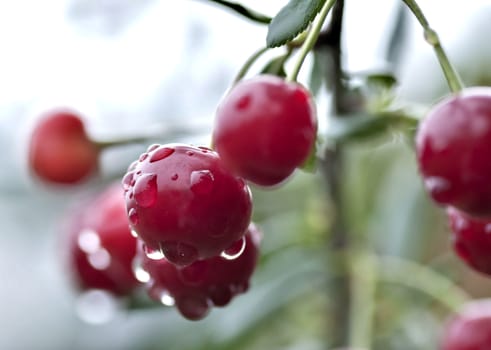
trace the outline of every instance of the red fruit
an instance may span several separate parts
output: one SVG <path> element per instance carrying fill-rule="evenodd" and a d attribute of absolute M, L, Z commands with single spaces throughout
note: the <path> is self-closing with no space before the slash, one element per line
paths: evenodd
<path fill-rule="evenodd" d="M 447 98 L 435 106 L 421 124 L 416 137 L 416 148 L 420 171 L 424 179 L 425 187 L 435 201 L 441 204 L 451 205 L 474 216 L 491 216 L 491 163 L 488 158 L 491 153 L 491 88 L 473 88 Z"/>
<path fill-rule="evenodd" d="M 484 299 L 471 302 L 465 305 L 459 314 L 452 318 L 446 325 L 442 335 L 441 350 L 486 350 L 491 349 L 491 299 Z"/>
<path fill-rule="evenodd" d="M 149 249 L 163 252 L 168 260 L 177 265 L 187 265 L 197 260 L 218 255 L 243 236 L 251 218 L 252 201 L 249 189 L 245 182 L 229 173 L 216 153 L 209 149 L 179 144 L 171 144 L 162 146 L 153 145 L 130 168 L 122 181 L 125 189 L 128 214 L 132 226 Z"/>
<path fill-rule="evenodd" d="M 96 289 L 101 289 L 111 292 L 116 295 L 127 295 L 137 286 L 138 282 L 134 276 L 132 268 L 132 263 L 136 254 L 137 240 L 131 235 L 125 206 L 123 192 L 119 183 L 108 188 L 102 193 L 88 202 L 70 218 L 67 232 L 70 236 L 69 245 L 69 260 L 76 284 L 81 290 Z"/>
<path fill-rule="evenodd" d="M 65 110 L 60 110 L 51 112 L 42 118 L 35 127 L 32 134 L 29 147 L 29 165 L 33 172 L 41 179 L 48 182 L 63 184 L 74 184 L 80 182 L 96 171 L 98 166 L 99 149 L 87 136 L 82 120 L 76 113 Z"/>
<path fill-rule="evenodd" d="M 245 247 L 241 240 L 242 253 L 234 259 L 230 260 L 223 257 L 215 257 L 198 261 L 184 268 L 179 268 L 170 263 L 166 259 L 156 260 L 149 259 L 145 254 L 141 254 L 142 264 L 142 269 L 149 274 L 149 280 L 146 285 L 148 294 L 155 300 L 167 303 L 173 300 L 180 313 L 185 317 L 191 320 L 197 320 L 205 317 L 213 305 L 221 307 L 227 305 L 233 297 L 246 291 L 249 285 L 249 280 L 255 268 L 258 256 L 258 251 L 261 233 L 251 224 L 245 236 Z"/>
<path fill-rule="evenodd" d="M 277 76 L 262 75 L 251 79 L 239 82 L 222 101 L 217 110 L 213 138 L 214 145 L 227 167 L 240 176 L 258 185 L 269 186 L 277 184 L 286 179 L 294 170 L 305 162 L 313 148 L 316 138 L 317 126 L 315 108 L 311 95 L 305 88 L 296 83 L 287 82 Z"/>
<path fill-rule="evenodd" d="M 491 275 L 491 220 L 485 220 L 474 218 L 454 208 L 448 207 L 447 212 L 453 234 L 453 239 L 454 249 L 458 256 L 470 266 L 479 272 Z"/>

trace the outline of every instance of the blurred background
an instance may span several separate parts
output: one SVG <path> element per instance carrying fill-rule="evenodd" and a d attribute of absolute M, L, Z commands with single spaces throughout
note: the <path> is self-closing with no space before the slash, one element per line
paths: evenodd
<path fill-rule="evenodd" d="M 58 107 L 70 107 L 85 115 L 91 136 L 101 140 L 152 132 L 171 125 L 197 126 L 191 134 L 177 136 L 164 132 L 155 141 L 209 144 L 214 109 L 247 57 L 265 44 L 267 26 L 252 23 L 206 1 L 120 0 L 19 0 L 0 3 L 0 184 L 0 349 L 146 349 L 292 349 L 307 350 L 324 349 L 332 324 L 328 288 L 330 270 L 325 263 L 327 230 L 331 219 L 329 199 L 319 174 L 298 173 L 283 188 L 269 192 L 254 187 L 255 219 L 264 231 L 261 262 L 248 293 L 235 299 L 228 308 L 214 310 L 203 322 L 184 321 L 174 310 L 163 307 L 126 311 L 113 302 L 103 300 L 92 306 L 71 288 L 62 257 L 60 223 L 68 207 L 86 194 L 120 177 L 128 165 L 147 145 L 124 146 L 104 153 L 101 176 L 89 183 L 70 190 L 48 187 L 30 176 L 26 166 L 26 147 L 31 126 L 43 111 Z M 375 253 L 405 258 L 422 264 L 478 297 L 491 297 L 489 280 L 462 266 L 452 254 L 443 212 L 430 204 L 421 188 L 410 143 L 404 141 L 400 131 L 352 143 L 347 147 L 344 186 L 350 230 L 368 238 Z M 420 29 L 409 13 L 398 17 L 399 1 L 346 0 L 343 56 L 345 69 L 351 73 L 392 71 L 398 79 L 397 95 L 404 100 L 427 105 L 448 93 L 438 64 Z M 487 1 L 419 1 L 467 85 L 491 85 L 491 4 Z M 450 312 L 442 304 L 420 292 L 391 282 L 377 284 L 373 349 L 435 349 L 442 323 Z M 272 17 L 287 1 L 243 1 L 245 5 Z M 393 62 L 387 62 L 385 54 L 391 33 L 400 20 L 399 54 Z M 330 110 L 326 91 L 318 94 L 321 128 L 330 128 L 324 118 Z M 299 79 L 307 84 L 311 61 L 307 62 Z"/>

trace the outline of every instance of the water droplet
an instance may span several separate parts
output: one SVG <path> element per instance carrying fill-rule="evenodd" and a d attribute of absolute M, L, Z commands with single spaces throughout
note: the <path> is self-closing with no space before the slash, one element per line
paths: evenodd
<path fill-rule="evenodd" d="M 236 102 L 236 107 L 238 110 L 242 110 L 247 108 L 250 105 L 251 101 L 251 97 L 250 95 L 246 95 L 242 97 Z"/>
<path fill-rule="evenodd" d="M 142 174 L 142 170 L 138 170 L 136 173 L 137 176 L 140 176 Z"/>
<path fill-rule="evenodd" d="M 131 235 L 135 238 L 138 238 L 138 232 L 136 230 L 132 229 L 130 231 Z"/>
<path fill-rule="evenodd" d="M 171 176 L 171 180 L 176 181 L 178 178 L 178 174 L 177 173 Z"/>
<path fill-rule="evenodd" d="M 212 286 L 209 290 L 209 294 L 212 301 L 215 306 L 222 307 L 228 304 L 231 300 L 233 296 L 233 294 L 230 288 L 226 286 Z"/>
<path fill-rule="evenodd" d="M 100 243 L 101 245 L 100 239 L 97 233 L 97 232 L 94 231 L 90 229 L 85 229 L 80 232 L 78 236 L 77 243 L 79 248 L 86 253 L 91 254 L 95 252 L 100 249 Z"/>
<path fill-rule="evenodd" d="M 425 179 L 424 183 L 425 187 L 433 196 L 437 196 L 447 191 L 451 188 L 451 184 L 447 179 L 440 177 L 436 176 L 432 176 Z"/>
<path fill-rule="evenodd" d="M 149 153 L 160 147 L 160 145 L 158 144 L 154 144 L 150 145 L 147 149 L 148 154 Z"/>
<path fill-rule="evenodd" d="M 193 286 L 197 286 L 203 282 L 206 276 L 208 268 L 208 263 L 202 260 L 201 261 L 197 261 L 188 266 L 184 267 L 185 268 L 178 269 L 178 275 L 181 281 L 185 284 Z"/>
<path fill-rule="evenodd" d="M 148 158 L 148 153 L 144 153 L 142 154 L 141 154 L 139 158 L 139 162 L 142 162 Z"/>
<path fill-rule="evenodd" d="M 126 192 L 127 191 L 130 189 L 132 180 L 133 180 L 134 174 L 133 172 L 129 172 L 124 176 L 122 180 L 123 188 Z"/>
<path fill-rule="evenodd" d="M 212 303 L 209 299 L 203 296 L 199 295 L 184 295 L 179 297 L 176 301 L 176 305 L 180 313 L 185 317 L 191 320 L 198 320 L 204 318 L 209 313 Z"/>
<path fill-rule="evenodd" d="M 127 171 L 129 172 L 134 170 L 137 166 L 138 165 L 138 161 L 133 161 L 128 167 Z"/>
<path fill-rule="evenodd" d="M 121 308 L 121 306 L 116 298 L 106 291 L 98 290 L 90 290 L 80 295 L 77 300 L 75 308 L 78 316 L 84 321 L 91 324 L 103 324 L 109 322 L 117 316 Z"/>
<path fill-rule="evenodd" d="M 160 260 L 164 258 L 164 256 L 163 252 L 159 249 L 153 249 L 147 246 L 147 245 L 143 245 L 143 250 L 145 254 L 149 259 L 154 260 Z"/>
<path fill-rule="evenodd" d="M 150 159 L 150 163 L 156 162 L 166 158 L 174 153 L 175 150 L 173 148 L 163 147 L 162 148 L 155 150 L 153 154 L 151 155 Z"/>
<path fill-rule="evenodd" d="M 111 263 L 111 257 L 109 253 L 106 249 L 102 248 L 100 249 L 99 249 L 95 252 L 88 255 L 88 260 L 90 264 L 94 269 L 99 270 L 103 270 L 107 269 L 110 265 Z"/>
<path fill-rule="evenodd" d="M 136 257 L 133 261 L 133 265 L 132 266 L 134 275 L 137 280 L 142 283 L 146 283 L 150 281 L 151 277 L 149 273 L 141 266 L 141 259 L 137 258 Z"/>
<path fill-rule="evenodd" d="M 214 179 L 213 174 L 208 170 L 200 170 L 198 171 L 193 171 L 190 178 L 191 186 L 191 191 L 198 195 L 204 195 L 208 194 L 212 191 L 213 187 Z"/>
<path fill-rule="evenodd" d="M 180 242 L 166 242 L 161 245 L 163 254 L 167 260 L 176 265 L 181 266 L 185 266 L 190 264 L 197 260 L 198 256 L 197 250 L 191 245 Z"/>
<path fill-rule="evenodd" d="M 158 189 L 157 188 L 157 176 L 154 174 L 145 174 L 140 177 L 136 182 L 134 192 L 135 199 L 138 205 L 145 208 L 150 207 L 156 202 Z"/>
<path fill-rule="evenodd" d="M 192 151 L 188 151 L 185 153 L 189 156 L 194 156 L 194 152 Z"/>
<path fill-rule="evenodd" d="M 246 243 L 245 236 L 242 237 L 242 238 L 237 241 L 228 248 L 222 252 L 220 256 L 225 259 L 228 260 L 234 260 L 241 256 L 245 249 Z"/>
<path fill-rule="evenodd" d="M 131 208 L 128 213 L 128 217 L 131 224 L 133 225 L 137 225 L 139 221 L 139 217 L 137 212 L 135 208 Z"/>
<path fill-rule="evenodd" d="M 171 296 L 167 290 L 163 290 L 160 294 L 160 298 L 159 298 L 161 303 L 166 306 L 174 306 L 175 304 L 175 299 Z"/>
<path fill-rule="evenodd" d="M 210 148 L 202 146 L 197 147 L 204 153 L 212 152 L 212 150 Z"/>

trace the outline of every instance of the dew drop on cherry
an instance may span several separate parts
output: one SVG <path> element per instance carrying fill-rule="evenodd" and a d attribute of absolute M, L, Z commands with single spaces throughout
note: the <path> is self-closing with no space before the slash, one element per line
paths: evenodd
<path fill-rule="evenodd" d="M 154 151 L 150 158 L 150 163 L 156 162 L 166 158 L 173 154 L 175 149 L 167 147 L 163 147 Z"/>
<path fill-rule="evenodd" d="M 157 199 L 158 190 L 157 185 L 157 176 L 154 174 L 146 174 L 137 179 L 135 184 L 134 193 L 135 199 L 138 205 L 144 208 L 150 207 L 154 205 Z"/>
<path fill-rule="evenodd" d="M 221 257 L 227 260 L 234 260 L 241 256 L 245 249 L 246 243 L 245 235 L 243 237 L 234 243 L 220 254 Z"/>
<path fill-rule="evenodd" d="M 178 178 L 179 177 L 177 173 L 175 175 L 174 173 L 171 177 L 171 180 L 176 181 Z"/>
<path fill-rule="evenodd" d="M 132 265 L 133 273 L 135 277 L 138 281 L 142 283 L 146 283 L 150 281 L 151 277 L 149 273 L 141 266 L 142 261 L 138 258 L 135 258 Z"/>
<path fill-rule="evenodd" d="M 135 208 L 131 208 L 128 214 L 128 216 L 129 220 L 132 225 L 137 225 L 139 221 L 138 213 L 137 212 Z M 133 231 L 132 232 L 133 234 Z"/>
<path fill-rule="evenodd" d="M 191 186 L 191 190 L 194 194 L 199 195 L 206 195 L 213 191 L 214 179 L 212 172 L 208 170 L 200 170 L 198 171 L 192 171 L 190 178 Z"/>
<path fill-rule="evenodd" d="M 145 254 L 149 259 L 154 260 L 160 260 L 164 258 L 164 255 L 162 251 L 157 249 L 153 249 L 147 246 L 147 245 L 143 245 L 143 250 Z"/>

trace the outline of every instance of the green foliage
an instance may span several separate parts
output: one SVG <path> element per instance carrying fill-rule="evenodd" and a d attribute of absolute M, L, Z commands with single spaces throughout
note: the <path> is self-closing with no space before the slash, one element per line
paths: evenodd
<path fill-rule="evenodd" d="M 278 12 L 269 25 L 266 41 L 268 47 L 275 47 L 283 45 L 290 41 L 307 28 L 319 12 L 326 0 L 314 0 L 310 1 L 296 0 L 290 0 L 289 3 Z"/>

